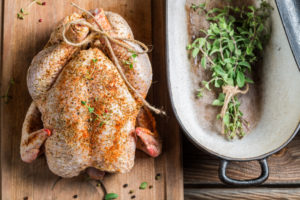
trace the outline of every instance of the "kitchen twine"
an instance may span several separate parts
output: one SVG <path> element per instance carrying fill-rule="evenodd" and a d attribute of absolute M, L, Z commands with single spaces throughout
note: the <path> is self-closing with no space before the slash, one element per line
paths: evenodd
<path fill-rule="evenodd" d="M 222 87 L 223 93 L 227 94 L 226 95 L 224 101 L 224 106 L 223 106 L 220 114 L 222 119 L 223 119 L 226 113 L 226 111 L 231 100 L 238 94 L 245 94 L 247 93 L 249 89 L 249 85 L 247 83 L 245 90 L 241 90 L 236 86 L 227 85 Z M 222 134 L 226 133 L 225 132 L 225 127 L 223 122 L 222 124 Z"/>
<path fill-rule="evenodd" d="M 132 39 L 117 37 L 111 37 L 107 32 L 103 31 L 103 29 L 94 16 L 88 11 L 80 7 L 74 3 L 70 4 L 88 15 L 93 18 L 98 28 L 96 28 L 90 23 L 84 20 L 77 20 L 67 23 L 63 26 L 63 30 L 62 34 L 64 42 L 68 44 L 69 45 L 79 47 L 88 43 L 92 41 L 97 36 L 103 36 L 103 37 L 113 59 L 113 61 L 117 68 L 121 76 L 127 85 L 142 102 L 144 106 L 145 106 L 155 113 L 158 114 L 166 115 L 166 112 L 160 109 L 156 108 L 146 101 L 136 89 L 130 84 L 122 70 L 122 69 L 116 56 L 111 46 L 111 45 L 110 41 L 115 43 L 129 50 L 130 51 L 135 52 L 138 54 L 143 54 L 149 52 L 149 50 L 147 46 L 141 42 L 136 40 Z M 92 32 L 87 38 L 82 41 L 78 43 L 74 43 L 70 41 L 66 38 L 66 32 L 67 28 L 71 25 L 80 25 L 78 24 L 82 25 L 87 26 Z M 141 46 L 143 50 L 141 51 L 137 51 L 133 49 L 128 45 L 126 43 L 122 43 L 117 40 L 125 41 L 129 41 L 133 43 L 137 44 Z"/>

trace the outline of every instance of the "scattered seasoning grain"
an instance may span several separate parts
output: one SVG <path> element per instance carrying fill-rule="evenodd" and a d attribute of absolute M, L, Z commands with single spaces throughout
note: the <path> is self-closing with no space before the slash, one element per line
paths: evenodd
<path fill-rule="evenodd" d="M 128 186 L 128 184 L 124 184 L 123 187 L 123 188 L 127 188 Z"/>
<path fill-rule="evenodd" d="M 79 196 L 76 194 L 72 196 L 74 197 L 73 198 L 75 199 Z"/>
<path fill-rule="evenodd" d="M 42 5 L 45 6 L 46 4 L 46 2 L 42 2 Z"/>
<path fill-rule="evenodd" d="M 161 178 L 161 174 L 159 173 L 157 173 L 155 177 L 155 180 L 159 180 Z"/>
<path fill-rule="evenodd" d="M 28 197 L 27 196 L 22 199 L 24 200 L 28 200 Z"/>
<path fill-rule="evenodd" d="M 130 190 L 129 193 L 129 194 L 133 194 L 134 192 L 134 190 Z"/>
<path fill-rule="evenodd" d="M 152 189 L 154 187 L 151 185 L 150 184 L 149 189 Z"/>
<path fill-rule="evenodd" d="M 42 19 L 39 19 L 38 22 L 42 22 Z"/>
<path fill-rule="evenodd" d="M 99 182 L 98 184 L 97 182 L 96 187 L 100 187 L 101 186 Z"/>
<path fill-rule="evenodd" d="M 131 199 L 135 199 L 136 197 L 134 194 L 132 197 L 131 195 Z"/>
<path fill-rule="evenodd" d="M 21 20 L 25 19 L 24 18 L 24 16 L 22 14 L 18 13 L 17 14 L 17 18 Z"/>

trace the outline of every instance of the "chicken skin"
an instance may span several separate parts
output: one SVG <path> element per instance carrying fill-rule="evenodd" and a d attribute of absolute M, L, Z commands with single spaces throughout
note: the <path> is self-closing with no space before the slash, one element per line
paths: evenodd
<path fill-rule="evenodd" d="M 106 172 L 128 172 L 133 167 L 136 147 L 153 157 L 158 156 L 161 152 L 161 142 L 155 126 L 155 120 L 151 113 L 128 87 L 113 62 L 105 42 L 102 37 L 86 45 L 79 47 L 66 44 L 62 38 L 62 26 L 71 21 L 82 19 L 96 26 L 94 19 L 74 13 L 63 20 L 53 32 L 45 48 L 35 56 L 28 70 L 27 79 L 28 89 L 33 101 L 27 113 L 23 124 L 20 151 L 22 160 L 26 162 L 32 162 L 41 152 L 43 146 L 48 165 L 52 172 L 62 177 L 73 177 L 85 170 L 93 178 L 99 179 Z M 137 54 L 133 52 L 142 50 L 140 46 L 132 42 L 120 41 L 130 46 L 131 50 L 111 42 L 113 50 L 121 65 L 124 74 L 132 86 L 145 98 L 151 85 L 152 79 L 152 68 L 147 54 Z M 125 20 L 117 14 L 110 12 L 105 12 L 101 9 L 94 9 L 92 13 L 105 31 L 113 37 L 134 38 L 131 29 Z M 84 40 L 90 33 L 89 28 L 82 25 L 70 25 L 66 31 L 66 36 L 68 40 L 76 43 Z M 129 67 L 128 61 L 132 61 Z"/>

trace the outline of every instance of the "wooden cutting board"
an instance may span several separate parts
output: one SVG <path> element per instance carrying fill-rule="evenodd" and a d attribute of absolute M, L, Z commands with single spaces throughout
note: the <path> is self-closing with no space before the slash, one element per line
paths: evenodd
<path fill-rule="evenodd" d="M 73 199 L 98 200 L 103 197 L 103 192 L 100 187 L 96 187 L 96 183 L 87 179 L 85 174 L 75 178 L 59 180 L 55 185 L 58 177 L 49 171 L 44 155 L 40 156 L 37 160 L 30 164 L 23 163 L 20 158 L 19 151 L 22 124 L 28 107 L 32 101 L 29 95 L 26 85 L 26 73 L 32 59 L 43 47 L 48 39 L 53 28 L 60 19 L 76 10 L 70 4 L 72 0 L 46 0 L 46 6 L 33 5 L 29 11 L 29 15 L 25 16 L 24 20 L 17 19 L 17 12 L 31 2 L 30 0 L 2 0 L 0 5 L 1 19 L 1 95 L 5 94 L 12 77 L 15 81 L 8 93 L 12 98 L 6 105 L 1 98 L 1 192 L 3 200 L 13 200 L 32 199 L 41 200 L 60 199 L 64 200 Z M 179 129 L 171 110 L 168 96 L 165 69 L 165 28 L 164 13 L 165 3 L 161 0 L 96 0 L 85 1 L 73 0 L 80 6 L 87 9 L 99 7 L 118 13 L 124 17 L 132 28 L 136 39 L 148 44 L 153 44 L 154 48 L 151 55 L 154 74 L 153 83 L 150 94 L 149 99 L 153 104 L 163 108 L 168 112 L 168 117 L 157 117 L 159 131 L 164 139 L 163 154 L 154 160 L 143 153 L 137 151 L 135 167 L 130 173 L 109 175 L 105 177 L 104 184 L 108 192 L 118 193 L 120 199 L 131 199 L 129 191 L 134 190 L 135 199 L 152 200 L 173 199 L 183 199 L 183 191 L 180 138 Z M 145 181 L 152 185 L 152 189 L 139 190 L 139 185 Z M 162 175 L 160 180 L 155 180 L 155 176 L 158 172 Z M 128 187 L 122 188 L 125 183 Z"/>

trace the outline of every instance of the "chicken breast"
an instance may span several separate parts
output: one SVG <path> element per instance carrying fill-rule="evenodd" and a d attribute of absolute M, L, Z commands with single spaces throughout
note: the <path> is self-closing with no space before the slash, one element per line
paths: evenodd
<path fill-rule="evenodd" d="M 57 174 L 64 177 L 72 177 L 87 167 L 91 166 L 104 171 L 113 172 L 126 172 L 130 170 L 134 164 L 135 144 L 133 133 L 135 128 L 135 122 L 139 109 L 135 101 L 115 67 L 109 59 L 98 49 L 94 49 L 84 50 L 65 67 L 58 79 L 49 92 L 47 97 L 44 101 L 42 106 L 45 110 L 42 114 L 45 129 L 46 128 L 52 129 L 52 136 L 48 138 L 45 144 L 45 150 L 49 168 Z"/>

